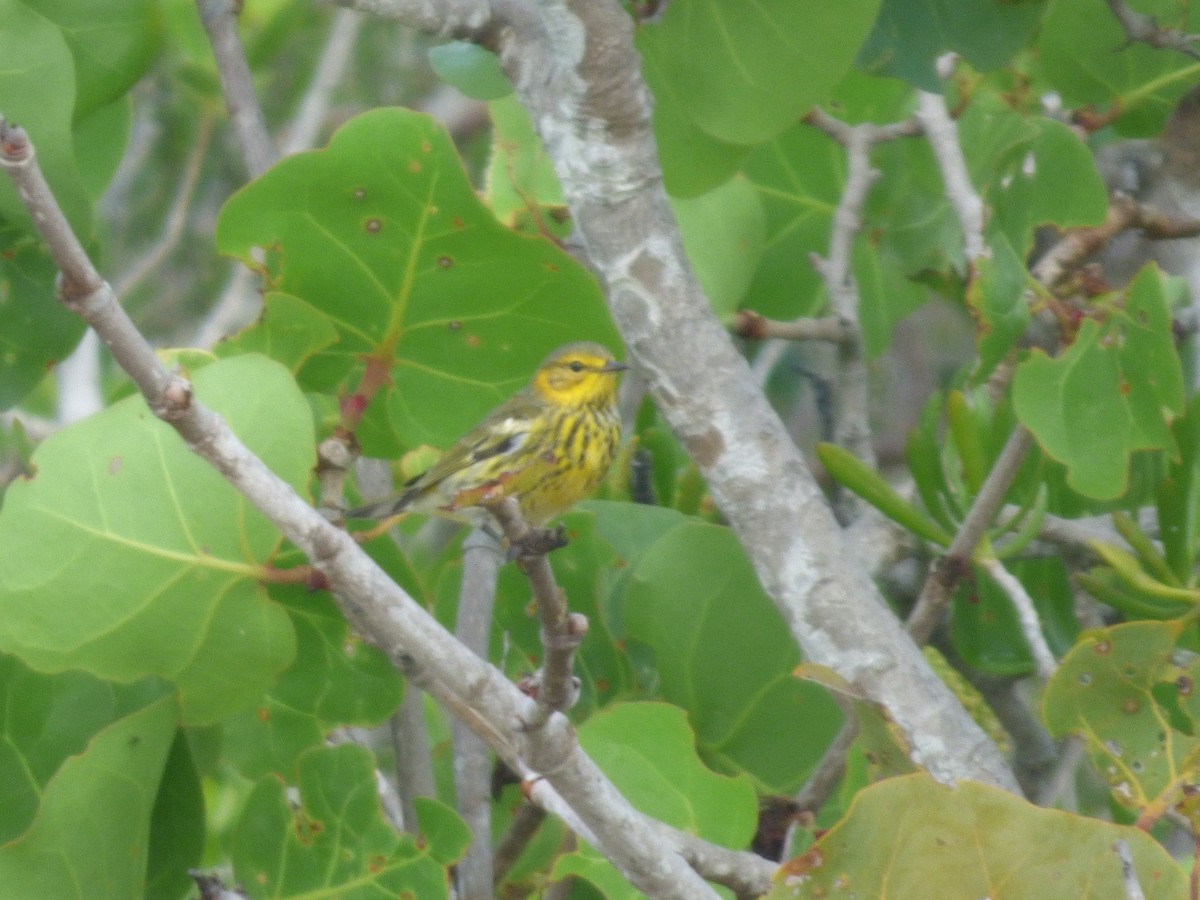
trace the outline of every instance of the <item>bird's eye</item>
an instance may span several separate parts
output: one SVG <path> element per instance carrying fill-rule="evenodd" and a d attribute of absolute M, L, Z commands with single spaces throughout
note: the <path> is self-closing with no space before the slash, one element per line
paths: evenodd
<path fill-rule="evenodd" d="M 575 360 L 569 363 L 569 367 L 572 371 L 577 373 L 583 371 L 584 367 L 581 361 Z"/>

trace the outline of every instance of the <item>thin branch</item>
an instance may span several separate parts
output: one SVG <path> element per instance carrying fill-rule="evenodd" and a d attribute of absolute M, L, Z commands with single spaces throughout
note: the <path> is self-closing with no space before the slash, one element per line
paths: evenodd
<path fill-rule="evenodd" d="M 678 854 L 664 849 L 647 820 L 632 807 L 581 749 L 566 717 L 557 714 L 546 717 L 497 670 L 465 649 L 344 533 L 307 504 L 232 433 L 222 418 L 195 398 L 190 384 L 179 374 L 168 372 L 96 271 L 54 199 L 36 161 L 26 133 L 0 120 L 0 165 L 13 182 L 60 269 L 60 299 L 87 320 L 144 395 L 150 410 L 179 433 L 188 447 L 210 463 L 322 571 L 350 625 L 382 649 L 411 682 L 423 688 L 461 717 L 514 768 L 539 771 L 591 830 L 604 834 L 608 858 L 635 887 L 656 898 L 690 900 L 716 896 L 709 886 Z M 543 717 L 541 728 L 525 725 Z"/>
<path fill-rule="evenodd" d="M 496 845 L 493 855 L 493 866 L 492 879 L 495 884 L 499 885 L 528 845 L 546 818 L 546 811 L 532 802 L 524 802 L 517 810 L 509 827 Z"/>
<path fill-rule="evenodd" d="M 278 153 L 272 142 L 261 107 L 256 96 L 248 63 L 237 32 L 235 0 L 196 0 L 198 11 L 213 50 L 230 120 L 241 150 L 243 160 L 251 179 L 258 177 L 278 159 Z"/>
<path fill-rule="evenodd" d="M 432 761 L 424 715 L 423 692 L 413 684 L 406 682 L 403 702 L 389 722 L 395 757 L 397 786 L 406 829 L 414 835 L 420 833 L 420 824 L 414 800 L 418 797 L 437 797 L 433 774 Z"/>
<path fill-rule="evenodd" d="M 847 756 L 859 733 L 858 721 L 851 703 L 834 693 L 833 697 L 846 715 L 845 722 L 825 752 L 803 787 L 793 800 L 799 809 L 818 812 L 845 774 Z"/>
<path fill-rule="evenodd" d="M 127 295 L 165 261 L 175 249 L 183 235 L 192 197 L 196 187 L 213 130 L 213 116 L 206 113 L 201 116 L 184 170 L 163 227 L 159 240 L 151 247 L 117 280 L 113 291 L 119 296 Z"/>
<path fill-rule="evenodd" d="M 1200 235 L 1200 220 L 1190 217 L 1171 214 L 1151 206 L 1139 203 L 1123 193 L 1113 192 L 1105 219 L 1100 225 L 1070 229 L 1057 244 L 1041 257 L 1031 270 L 1035 279 L 1045 287 L 1052 290 L 1061 283 L 1090 256 L 1122 232 L 1131 228 L 1140 228 L 1149 239 L 1176 239 Z"/>
<path fill-rule="evenodd" d="M 294 117 L 287 127 L 281 155 L 287 156 L 313 146 L 327 117 L 334 92 L 341 83 L 353 58 L 353 53 L 364 17 L 353 10 L 342 8 L 335 11 L 325 43 L 317 60 L 313 75 Z"/>
<path fill-rule="evenodd" d="M 457 718 L 452 723 L 456 809 L 472 832 L 473 839 L 457 868 L 457 886 L 462 900 L 486 900 L 494 896 L 491 832 L 491 805 L 490 788 L 492 763 L 487 744 Z M 462 578 L 456 622 L 455 635 L 462 644 L 483 659 L 487 659 L 496 586 L 502 555 L 497 539 L 477 528 L 464 542 Z"/>
<path fill-rule="evenodd" d="M 963 235 L 966 258 L 972 262 L 991 255 L 984 238 L 985 210 L 982 200 L 972 185 L 966 163 L 958 137 L 957 126 L 948 113 L 943 96 L 919 90 L 917 116 L 939 164 L 948 199 L 958 218 Z"/>
<path fill-rule="evenodd" d="M 828 258 L 813 257 L 812 261 L 825 284 L 833 314 L 851 326 L 855 339 L 838 344 L 839 367 L 834 442 L 848 450 L 868 466 L 875 467 L 877 463 L 868 418 L 869 404 L 869 382 L 859 320 L 860 297 L 852 269 L 852 250 L 855 237 L 861 228 L 861 212 L 871 186 L 880 174 L 870 166 L 873 125 L 855 125 L 846 134 L 847 176 L 834 216 Z M 867 504 L 844 491 L 838 504 L 843 522 L 857 519 Z"/>
<path fill-rule="evenodd" d="M 948 604 L 952 589 L 966 572 L 968 565 L 985 533 L 1002 506 L 1004 497 L 1033 442 L 1032 434 L 1023 426 L 1018 424 L 1003 448 L 945 554 L 934 565 L 926 580 L 919 598 L 906 624 L 907 631 L 918 644 L 927 642 Z"/>
<path fill-rule="evenodd" d="M 565 596 L 556 582 L 544 550 L 557 545 L 555 541 L 534 552 L 526 552 L 531 541 L 540 541 L 543 536 L 523 522 L 517 501 L 510 497 L 489 508 L 508 537 L 511 547 L 520 551 L 519 562 L 532 587 L 541 622 L 541 638 L 544 650 L 543 665 L 535 679 L 527 682 L 527 691 L 536 697 L 541 717 L 570 708 L 578 698 L 578 683 L 572 673 L 574 654 L 586 634 L 588 625 L 586 617 L 568 610 Z"/>
<path fill-rule="evenodd" d="M 1046 641 L 1036 609 L 1031 598 L 1020 581 L 1005 568 L 998 558 L 990 555 L 984 555 L 977 560 L 979 563 L 1005 592 L 1017 613 L 1021 630 L 1030 648 L 1039 677 L 1048 680 L 1057 668 L 1057 663 Z"/>
<path fill-rule="evenodd" d="M 855 329 L 838 315 L 813 318 L 802 318 L 789 321 L 771 320 L 754 311 L 743 309 L 735 314 L 732 330 L 737 336 L 755 340 L 780 339 L 790 341 L 822 341 L 840 344 L 855 341 Z"/>
<path fill-rule="evenodd" d="M 1152 15 L 1135 12 L 1122 0 L 1106 0 L 1107 4 L 1126 34 L 1127 46 L 1134 43 L 1143 43 L 1158 49 L 1171 49 L 1200 60 L 1200 48 L 1196 47 L 1200 39 L 1200 35 L 1186 33 L 1181 30 L 1162 28 Z"/>
<path fill-rule="evenodd" d="M 1126 900 L 1145 900 L 1145 895 L 1138 881 L 1135 864 L 1127 842 L 1123 839 L 1119 839 L 1114 842 L 1113 849 L 1119 859 Z"/>

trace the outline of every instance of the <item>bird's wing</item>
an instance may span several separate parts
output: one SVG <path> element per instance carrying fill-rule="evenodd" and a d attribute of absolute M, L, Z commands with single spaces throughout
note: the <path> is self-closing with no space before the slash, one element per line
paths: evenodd
<path fill-rule="evenodd" d="M 514 396 L 497 408 L 445 452 L 430 469 L 413 480 L 408 486 L 411 492 L 419 492 L 475 464 L 496 456 L 515 453 L 524 444 L 542 411 L 541 407 L 531 395 L 524 391 Z"/>

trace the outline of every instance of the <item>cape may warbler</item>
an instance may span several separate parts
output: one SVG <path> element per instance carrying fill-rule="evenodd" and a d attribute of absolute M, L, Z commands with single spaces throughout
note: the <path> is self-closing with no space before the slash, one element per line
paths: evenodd
<path fill-rule="evenodd" d="M 408 482 L 398 496 L 349 511 L 348 517 L 386 518 L 407 510 L 443 512 L 475 522 L 479 518 L 471 510 L 510 496 L 516 497 L 525 520 L 536 527 L 562 512 L 594 489 L 612 462 L 619 440 L 620 424 L 615 400 L 617 375 L 628 366 L 616 361 L 610 350 L 598 344 L 583 342 L 560 347 L 543 361 L 528 386 L 495 409 L 472 430 L 450 447 L 427 471 Z"/>

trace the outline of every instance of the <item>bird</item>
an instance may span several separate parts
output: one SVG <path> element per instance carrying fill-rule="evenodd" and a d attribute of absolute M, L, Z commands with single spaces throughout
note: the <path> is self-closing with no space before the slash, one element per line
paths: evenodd
<path fill-rule="evenodd" d="M 617 378 L 629 366 L 617 360 L 607 347 L 590 341 L 567 344 L 549 354 L 537 369 L 529 385 L 499 405 L 476 426 L 446 450 L 428 470 L 407 482 L 396 496 L 347 511 L 348 518 L 386 519 L 408 511 L 434 512 L 486 527 L 490 518 L 485 508 L 508 497 L 516 497 L 522 517 L 530 527 L 540 527 L 590 493 L 604 476 L 615 455 L 620 439 L 620 420 L 616 402 Z"/>

